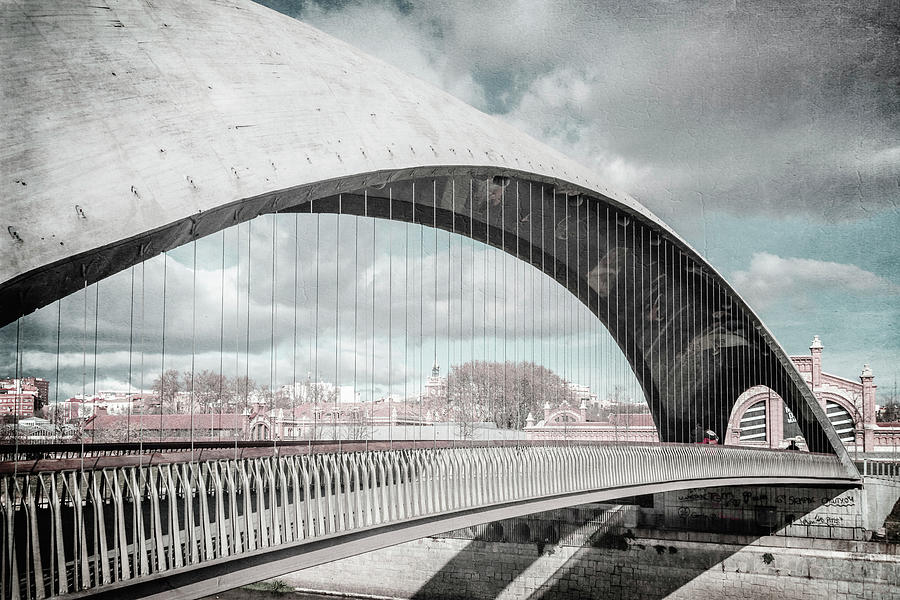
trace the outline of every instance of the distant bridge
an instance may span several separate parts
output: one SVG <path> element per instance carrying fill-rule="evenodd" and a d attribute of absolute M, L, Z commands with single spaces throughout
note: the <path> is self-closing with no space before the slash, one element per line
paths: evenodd
<path fill-rule="evenodd" d="M 0 521 L 3 533 L 2 589 L 6 598 L 90 597 L 95 598 L 194 598 L 382 547 L 480 523 L 584 503 L 685 488 L 768 484 L 858 486 L 836 456 L 708 445 L 516 445 L 431 447 L 427 444 L 393 443 L 393 450 L 365 450 L 367 443 L 343 443 L 340 453 L 332 445 L 250 445 L 115 456 L 110 448 L 94 454 L 88 446 L 82 469 L 78 459 L 48 458 L 4 462 L 0 481 Z"/>

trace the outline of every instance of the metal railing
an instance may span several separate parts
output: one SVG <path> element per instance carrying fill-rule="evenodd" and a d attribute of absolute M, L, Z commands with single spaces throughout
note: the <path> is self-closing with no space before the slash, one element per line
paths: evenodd
<path fill-rule="evenodd" d="M 865 459 L 854 462 L 861 475 L 866 476 L 882 477 L 889 478 L 900 479 L 900 460 L 889 458 L 880 459 L 878 458 L 865 458 Z"/>
<path fill-rule="evenodd" d="M 4 598 L 41 598 L 86 590 L 99 590 L 110 583 L 158 576 L 214 560 L 239 559 L 242 554 L 362 528 L 542 498 L 661 483 L 744 478 L 792 478 L 798 480 L 852 480 L 836 456 L 732 447 L 673 445 L 601 445 L 460 447 L 328 452 L 173 463 L 0 474 L 0 526 L 3 543 L 0 589 Z"/>

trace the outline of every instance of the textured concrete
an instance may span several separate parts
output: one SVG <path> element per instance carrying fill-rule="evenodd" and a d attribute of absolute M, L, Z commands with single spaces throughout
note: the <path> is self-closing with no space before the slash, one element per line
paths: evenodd
<path fill-rule="evenodd" d="M 297 588 L 407 598 L 492 600 L 497 597 L 563 599 L 592 598 L 641 599 L 664 598 L 691 599 L 709 597 L 728 600 L 769 599 L 900 599 L 900 556 L 877 554 L 878 547 L 853 551 L 835 549 L 813 550 L 767 545 L 767 537 L 749 546 L 639 537 L 629 542 L 626 549 L 562 546 L 546 548 L 542 554 L 535 545 L 453 539 L 431 539 L 421 540 L 291 574 L 279 579 Z"/>
<path fill-rule="evenodd" d="M 146 233 L 180 222 L 175 242 L 254 217 L 256 213 L 283 210 L 306 199 L 380 183 L 414 172 L 430 175 L 485 165 L 495 171 L 526 171 L 549 181 L 564 180 L 650 217 L 650 212 L 625 195 L 608 190 L 593 174 L 570 159 L 443 92 L 302 23 L 247 0 L 193 3 L 175 1 L 93 3 L 59 0 L 50 11 L 43 3 L 0 2 L 0 81 L 4 81 L 4 100 L 0 107 L 0 226 L 0 284 L 76 255 L 130 240 L 124 258 L 155 256 L 173 240 L 139 247 L 154 240 Z M 103 266 L 85 261 L 86 276 Z M 205 213 L 224 205 L 230 208 L 211 217 Z M 257 206 L 246 199 L 266 198 Z"/>
<path fill-rule="evenodd" d="M 891 513 L 894 507 L 900 499 L 900 478 L 866 477 L 864 481 L 864 487 L 862 491 L 866 503 L 864 514 L 866 530 L 877 530 L 884 526 L 887 518 Z"/>

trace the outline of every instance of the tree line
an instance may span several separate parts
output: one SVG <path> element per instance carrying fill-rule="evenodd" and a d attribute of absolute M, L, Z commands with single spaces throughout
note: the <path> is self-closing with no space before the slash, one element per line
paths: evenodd
<path fill-rule="evenodd" d="M 154 406 L 145 407 L 145 412 L 171 414 L 184 413 L 189 411 L 205 413 L 223 412 L 227 413 L 242 412 L 250 408 L 252 403 L 259 403 L 272 408 L 289 408 L 297 402 L 332 402 L 336 400 L 337 390 L 332 386 L 306 382 L 297 398 L 288 390 L 279 389 L 274 391 L 267 385 L 259 385 L 253 379 L 246 376 L 229 377 L 207 369 L 196 373 L 190 371 L 180 372 L 174 369 L 169 369 L 156 378 L 151 387 L 157 400 Z M 193 393 L 193 401 L 186 393 Z"/>

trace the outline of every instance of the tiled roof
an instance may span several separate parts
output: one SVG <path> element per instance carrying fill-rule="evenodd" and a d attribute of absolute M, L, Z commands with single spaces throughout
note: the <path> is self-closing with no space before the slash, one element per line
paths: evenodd
<path fill-rule="evenodd" d="M 85 430 L 101 430 L 129 426 L 133 429 L 158 430 L 190 430 L 193 425 L 193 430 L 204 429 L 242 429 L 249 418 L 245 415 L 237 414 L 200 414 L 130 415 L 97 415 L 89 419 L 85 425 Z"/>

